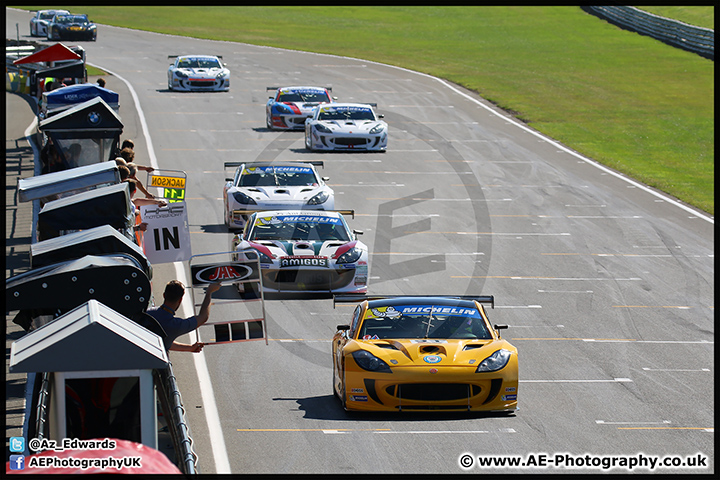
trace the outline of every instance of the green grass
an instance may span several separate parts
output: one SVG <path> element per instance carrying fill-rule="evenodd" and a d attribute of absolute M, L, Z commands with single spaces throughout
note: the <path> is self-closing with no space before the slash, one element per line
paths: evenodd
<path fill-rule="evenodd" d="M 624 31 L 574 7 L 167 7 L 69 7 L 70 11 L 87 12 L 95 22 L 158 32 L 342 55 L 387 63 L 434 75 L 467 87 L 512 113 L 530 126 L 554 138 L 577 151 L 714 215 L 714 62 L 634 33 Z M 703 26 L 713 22 L 713 7 L 642 7 L 649 11 Z"/>
<path fill-rule="evenodd" d="M 660 16 L 676 20 L 692 25 L 700 27 L 714 30 L 714 6 L 689 6 L 685 7 L 679 6 L 639 6 L 638 9 Z"/>

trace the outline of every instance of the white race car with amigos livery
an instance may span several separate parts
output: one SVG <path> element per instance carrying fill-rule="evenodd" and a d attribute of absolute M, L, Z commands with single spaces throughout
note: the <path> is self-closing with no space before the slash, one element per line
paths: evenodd
<path fill-rule="evenodd" d="M 374 104 L 343 103 L 320 104 L 315 110 L 313 115 L 305 124 L 305 147 L 312 151 L 353 150 L 376 151 L 383 151 L 387 150 L 388 132 L 388 126 L 386 122 L 382 121 L 383 115 L 377 115 L 373 109 Z"/>
<path fill-rule="evenodd" d="M 327 292 L 366 293 L 368 285 L 368 267 L 369 256 L 367 246 L 356 239 L 361 231 L 351 230 L 342 213 L 355 215 L 353 211 L 269 211 L 254 213 L 250 218 L 241 236 L 236 236 L 232 242 L 239 260 L 260 260 L 263 292 Z"/>
<path fill-rule="evenodd" d="M 224 168 L 237 167 L 232 178 L 227 178 L 223 190 L 225 224 L 231 229 L 243 228 L 248 218 L 254 211 L 271 210 L 334 210 L 334 191 L 325 183 L 329 178 L 319 176 L 315 168 L 324 166 L 322 161 L 304 162 L 284 161 L 286 162 L 224 162 Z"/>
<path fill-rule="evenodd" d="M 168 59 L 175 58 L 174 62 L 170 64 L 167 74 L 168 78 L 168 89 L 175 91 L 229 91 L 230 85 L 230 72 L 221 60 L 222 56 L 200 55 L 169 55 Z"/>

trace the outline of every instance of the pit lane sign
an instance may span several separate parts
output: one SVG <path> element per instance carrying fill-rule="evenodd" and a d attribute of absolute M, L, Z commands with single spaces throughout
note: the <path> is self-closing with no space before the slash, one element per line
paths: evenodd
<path fill-rule="evenodd" d="M 236 283 L 255 282 L 259 282 L 259 273 L 257 261 L 242 262 L 238 261 L 237 262 L 208 264 L 200 265 L 191 265 L 192 284 L 195 286 L 218 282 L 232 282 Z"/>
<path fill-rule="evenodd" d="M 185 192 L 187 176 L 184 171 L 162 170 L 158 170 L 148 173 L 147 186 L 159 189 L 160 195 L 170 203 L 183 202 L 185 198 Z"/>
<path fill-rule="evenodd" d="M 141 220 L 148 224 L 144 235 L 143 248 L 146 257 L 152 264 L 169 263 L 188 260 L 192 256 L 186 204 L 182 202 L 172 203 L 165 207 L 141 206 Z"/>

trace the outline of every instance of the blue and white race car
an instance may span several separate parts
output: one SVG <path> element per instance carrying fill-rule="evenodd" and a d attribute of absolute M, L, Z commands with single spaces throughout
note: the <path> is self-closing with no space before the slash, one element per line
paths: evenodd
<path fill-rule="evenodd" d="M 263 292 L 327 292 L 366 293 L 368 286 L 368 247 L 356 238 L 363 232 L 350 229 L 343 215 L 348 212 L 354 216 L 354 211 L 315 211 L 268 211 L 254 213 L 250 218 L 242 235 L 233 239 L 233 249 L 240 260 L 260 260 Z"/>
<path fill-rule="evenodd" d="M 225 224 L 231 229 L 243 228 L 248 218 L 254 211 L 271 210 L 334 210 L 334 191 L 325 183 L 329 178 L 319 176 L 315 167 L 324 167 L 323 162 L 297 162 L 287 161 L 285 162 L 225 162 L 224 168 L 237 167 L 233 178 L 227 178 L 223 190 Z"/>
<path fill-rule="evenodd" d="M 318 106 L 315 110 L 312 118 L 305 123 L 305 145 L 308 150 L 315 151 L 348 150 L 383 151 L 387 150 L 388 132 L 388 124 L 380 119 L 384 116 L 377 115 L 373 109 L 374 104 L 344 103 L 333 103 Z"/>
<path fill-rule="evenodd" d="M 268 129 L 277 129 L 288 130 L 304 128 L 306 119 L 311 117 L 316 105 L 333 102 L 336 98 L 331 96 L 332 87 L 291 86 L 289 87 L 267 87 L 266 90 L 276 90 L 275 95 L 270 97 L 266 105 L 266 124 Z"/>
<path fill-rule="evenodd" d="M 178 91 L 229 91 L 230 85 L 230 72 L 221 60 L 222 56 L 200 55 L 171 55 L 167 58 L 176 58 L 167 71 L 168 80 L 168 89 Z"/>
<path fill-rule="evenodd" d="M 56 14 L 61 15 L 68 15 L 71 13 L 66 10 L 41 10 L 36 12 L 30 21 L 30 36 L 37 36 L 46 37 L 48 24 Z"/>

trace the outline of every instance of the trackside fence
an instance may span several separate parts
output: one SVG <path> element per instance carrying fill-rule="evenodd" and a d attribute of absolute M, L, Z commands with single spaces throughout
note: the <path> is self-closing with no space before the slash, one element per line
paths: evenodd
<path fill-rule="evenodd" d="M 714 61 L 714 30 L 694 26 L 678 21 L 652 14 L 630 6 L 586 6 L 582 8 L 587 12 L 602 18 L 623 28 L 647 35 L 673 46 L 693 52 Z"/>

